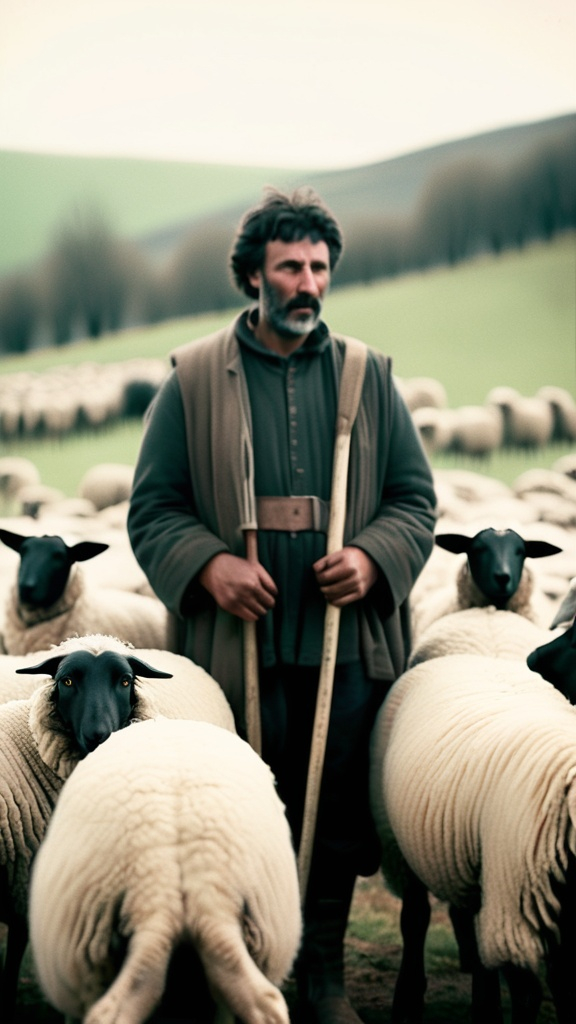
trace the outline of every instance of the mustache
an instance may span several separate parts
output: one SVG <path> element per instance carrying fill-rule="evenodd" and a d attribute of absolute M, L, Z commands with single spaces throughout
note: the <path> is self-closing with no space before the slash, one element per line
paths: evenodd
<path fill-rule="evenodd" d="M 311 295 L 305 294 L 301 294 L 287 303 L 286 308 L 287 312 L 302 308 L 309 308 L 316 314 L 320 313 L 321 305 L 318 299 Z"/>

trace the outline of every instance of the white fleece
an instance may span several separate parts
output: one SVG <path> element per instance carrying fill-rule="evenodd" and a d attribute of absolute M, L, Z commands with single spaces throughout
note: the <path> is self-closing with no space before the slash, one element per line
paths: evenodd
<path fill-rule="evenodd" d="M 90 1024 L 137 1024 L 147 1019 L 162 995 L 171 950 L 182 938 L 195 944 L 216 1000 L 248 1024 L 288 1024 L 287 1006 L 279 989 L 295 959 L 302 931 L 296 863 L 287 821 L 269 768 L 240 737 L 210 724 L 159 718 L 115 733 L 80 764 L 65 785 L 33 868 L 30 903 L 30 934 L 37 974 L 47 997 L 55 1007 Z M 128 940 L 128 952 L 118 972 L 112 953 L 119 934 Z"/>
<path fill-rule="evenodd" d="M 136 646 L 175 650 L 175 630 L 173 618 L 162 603 L 156 598 L 123 590 L 88 585 L 83 567 L 77 564 L 72 568 L 65 590 L 59 599 L 51 607 L 28 612 L 20 607 L 16 583 L 11 590 L 5 606 L 3 630 L 3 642 L 6 654 L 24 654 L 30 651 L 47 649 L 69 637 L 93 633 L 112 634 Z"/>
<path fill-rule="evenodd" d="M 476 607 L 461 610 L 442 616 L 427 628 L 412 647 L 409 659 L 409 667 L 434 658 L 457 654 L 475 654 L 519 660 L 525 659 L 535 648 L 548 642 L 560 634 L 562 630 L 551 631 L 538 626 L 517 612 L 497 610 L 493 605 L 481 608 Z"/>
<path fill-rule="evenodd" d="M 380 711 L 373 734 L 371 792 L 372 806 L 383 849 L 383 872 L 393 891 L 402 894 L 404 859 L 437 898 L 461 905 L 481 890 L 481 908 L 477 916 L 479 951 L 485 965 L 492 968 L 510 962 L 536 971 L 545 954 L 546 936 L 555 931 L 559 904 L 551 880 L 564 878 L 568 849 L 576 854 L 576 710 L 559 692 L 518 661 L 472 655 L 455 655 L 426 662 L 407 671 L 394 686 Z"/>

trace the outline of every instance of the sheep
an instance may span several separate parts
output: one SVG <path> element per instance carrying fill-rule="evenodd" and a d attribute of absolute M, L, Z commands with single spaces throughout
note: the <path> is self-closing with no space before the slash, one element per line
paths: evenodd
<path fill-rule="evenodd" d="M 549 642 L 541 645 L 530 652 L 527 658 L 527 664 L 530 670 L 539 674 L 546 680 L 554 685 L 572 704 L 576 704 L 576 618 L 569 627 Z"/>
<path fill-rule="evenodd" d="M 504 433 L 503 444 L 508 447 L 513 446 L 535 449 L 546 446 L 551 441 L 554 428 L 554 413 L 549 401 L 541 396 L 523 396 L 512 387 L 500 386 L 492 389 L 486 397 L 485 404 L 500 409 L 504 419 Z"/>
<path fill-rule="evenodd" d="M 0 540 L 20 554 L 20 562 L 15 583 L 9 593 L 5 608 L 3 631 L 3 645 L 7 654 L 23 654 L 29 651 L 46 649 L 73 634 L 81 635 L 93 632 L 113 633 L 136 646 L 175 650 L 175 621 L 163 604 L 156 597 L 108 588 L 90 587 L 78 563 L 92 558 L 109 548 L 107 543 L 82 541 L 70 546 L 59 536 L 28 537 L 0 528 Z"/>
<path fill-rule="evenodd" d="M 431 659 L 454 654 L 477 654 L 520 660 L 527 657 L 532 650 L 550 639 L 550 631 L 538 626 L 525 617 L 515 612 L 497 609 L 493 606 L 467 608 L 443 616 L 431 624 L 413 645 L 409 657 L 409 667 Z"/>
<path fill-rule="evenodd" d="M 16 499 L 19 489 L 27 485 L 40 485 L 40 474 L 35 464 L 30 460 L 24 457 L 10 456 L 2 456 L 0 460 L 0 504 L 10 510 Z"/>
<path fill-rule="evenodd" d="M 434 378 L 423 376 L 408 378 L 396 377 L 396 382 L 399 390 L 411 412 L 421 407 L 430 407 L 443 408 L 447 406 L 447 396 L 445 387 L 441 382 Z"/>
<path fill-rule="evenodd" d="M 94 635 L 66 640 L 35 665 L 28 656 L 15 674 L 34 675 L 35 690 L 30 698 L 0 705 L 0 919 L 9 924 L 6 963 L 0 989 L 0 1019 L 8 1021 L 14 1011 L 19 969 L 27 939 L 26 913 L 30 864 L 38 848 L 62 785 L 81 760 L 113 732 L 134 722 L 159 715 L 208 721 L 226 731 L 235 732 L 233 713 L 219 685 L 206 672 L 183 656 L 163 651 L 137 651 L 113 637 Z M 39 683 L 38 676 L 51 676 Z"/>
<path fill-rule="evenodd" d="M 560 552 L 561 548 L 546 541 L 525 540 L 514 530 L 488 527 L 479 531 L 472 537 L 459 533 L 436 534 L 435 544 L 445 550 L 466 557 L 460 564 L 455 577 L 443 586 L 439 586 L 435 594 L 424 590 L 422 583 L 416 595 L 424 592 L 426 597 L 411 600 L 414 623 L 414 637 L 418 639 L 427 627 L 442 616 L 466 608 L 493 605 L 498 609 L 517 612 L 539 625 L 547 626 L 552 614 L 552 603 L 535 584 L 533 574 L 525 562 L 525 558 L 543 558 Z"/>
<path fill-rule="evenodd" d="M 171 954 L 183 944 L 199 955 L 215 1003 L 247 1024 L 289 1024 L 287 1007 L 280 989 L 294 962 L 301 938 L 301 918 L 296 864 L 289 826 L 269 768 L 244 740 L 211 724 L 158 718 L 113 735 L 77 768 L 64 786 L 33 867 L 30 891 L 30 940 L 37 976 L 50 1004 L 83 1024 L 144 1023 L 162 998 Z M 185 1000 L 191 1005 L 195 995 L 188 989 Z M 119 967 L 119 949 L 125 954 Z"/>
<path fill-rule="evenodd" d="M 132 487 L 134 466 L 120 463 L 98 463 L 86 471 L 79 484 L 78 491 L 80 497 L 89 499 L 95 506 L 98 511 L 129 499 Z"/>
<path fill-rule="evenodd" d="M 412 411 L 412 418 L 418 430 L 425 449 L 429 455 L 439 452 L 450 450 L 453 440 L 455 415 L 453 410 L 446 408 L 440 408 L 433 406 L 419 406 Z"/>
<path fill-rule="evenodd" d="M 553 462 L 551 469 L 555 471 L 563 474 L 576 481 L 576 452 L 571 452 L 571 453 L 561 456 Z"/>
<path fill-rule="evenodd" d="M 550 403 L 554 417 L 554 427 L 552 441 L 576 441 L 576 403 L 573 396 L 567 389 L 554 385 L 545 385 L 540 387 L 536 393 L 537 397 L 541 397 Z"/>
<path fill-rule="evenodd" d="M 541 992 L 536 973 L 545 965 L 559 1024 L 572 1024 L 576 1018 L 576 988 L 573 983 L 576 920 L 573 909 L 576 896 L 576 711 L 560 693 L 529 670 L 524 662 L 474 655 L 450 655 L 411 668 L 392 686 L 375 722 L 371 745 L 371 805 L 382 848 L 382 871 L 387 884 L 403 901 L 401 921 L 404 949 L 394 997 L 392 1020 L 421 1020 L 425 986 L 423 947 L 430 914 L 428 891 L 473 917 L 480 961 L 474 967 L 472 993 L 474 1020 L 501 1022 L 495 969 L 502 967 L 510 988 L 513 1021 L 536 1022 Z"/>
<path fill-rule="evenodd" d="M 61 490 L 44 484 L 36 484 L 32 485 L 25 485 L 18 490 L 16 497 L 16 501 L 21 515 L 36 519 L 42 509 L 64 500 L 65 496 Z"/>
<path fill-rule="evenodd" d="M 184 656 L 168 651 L 145 648 L 136 648 L 111 635 L 94 634 L 68 638 L 52 649 L 39 661 L 28 656 L 25 664 L 15 670 L 16 674 L 49 675 L 55 682 L 64 674 L 78 671 L 77 665 L 83 666 L 82 693 L 78 685 L 75 697 L 81 719 L 75 729 L 76 743 L 80 743 L 79 737 L 91 729 L 95 734 L 105 733 L 108 719 L 115 716 L 116 700 L 113 695 L 113 673 L 118 665 L 129 675 L 127 665 L 134 659 L 148 667 L 150 661 L 157 666 L 153 676 L 147 676 L 145 685 L 132 680 L 130 698 L 139 718 L 150 718 L 156 711 L 166 717 L 204 719 L 231 731 L 235 731 L 233 712 L 221 687 L 203 668 Z M 102 692 L 98 705 L 94 704 L 93 695 L 97 686 Z M 88 726 L 88 715 L 93 725 Z"/>
<path fill-rule="evenodd" d="M 502 413 L 497 407 L 482 405 L 464 405 L 453 411 L 452 424 L 452 436 L 451 449 L 472 456 L 485 457 L 501 447 L 504 436 L 504 421 Z"/>
<path fill-rule="evenodd" d="M 514 480 L 512 486 L 515 494 L 536 508 L 539 518 L 566 527 L 576 527 L 576 480 L 565 474 L 554 470 L 536 469 L 527 470 Z"/>
<path fill-rule="evenodd" d="M 29 699 L 11 701 L 0 706 L 0 918 L 9 926 L 4 968 L 0 988 L 0 1019 L 12 1020 L 15 1006 L 19 969 L 27 941 L 27 910 L 28 882 L 31 863 L 45 832 L 46 826 L 64 780 L 83 754 L 72 728 L 72 720 L 69 712 L 70 696 L 66 682 L 68 678 L 64 672 L 56 681 L 38 686 Z M 132 708 L 130 696 L 133 690 L 133 672 L 153 674 L 153 667 L 133 659 L 127 663 L 126 673 L 132 677 L 132 685 L 121 689 L 116 687 L 118 706 L 125 718 L 140 713 Z M 23 670 L 28 674 L 43 674 L 42 669 L 27 664 Z M 121 721 L 117 710 L 117 722 Z"/>

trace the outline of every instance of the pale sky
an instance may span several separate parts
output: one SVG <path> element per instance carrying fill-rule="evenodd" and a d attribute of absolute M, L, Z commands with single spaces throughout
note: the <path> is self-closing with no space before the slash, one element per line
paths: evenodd
<path fill-rule="evenodd" d="M 0 149 L 112 156 L 124 156 L 301 168 L 335 168 L 365 164 L 489 130 L 576 112 L 576 0 L 221 0 L 0 0 Z"/>

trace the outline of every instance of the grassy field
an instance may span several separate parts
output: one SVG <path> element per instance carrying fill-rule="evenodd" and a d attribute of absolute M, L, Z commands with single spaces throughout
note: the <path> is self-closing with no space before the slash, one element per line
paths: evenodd
<path fill-rule="evenodd" d="M 446 386 L 450 407 L 483 402 L 491 386 L 510 384 L 528 396 L 544 384 L 556 384 L 569 388 L 576 397 L 576 248 L 574 235 L 495 258 L 483 258 L 451 269 L 441 268 L 367 286 L 337 289 L 326 299 L 326 318 L 334 330 L 357 335 L 393 357 L 394 372 L 403 377 L 426 375 L 436 377 Z M 79 342 L 61 349 L 46 349 L 21 357 L 8 357 L 0 361 L 0 374 L 28 369 L 38 372 L 60 364 L 75 365 L 85 361 L 114 362 L 139 356 L 166 357 L 173 347 L 216 329 L 228 321 L 235 311 L 168 322 L 157 325 L 110 334 L 99 340 Z M 58 442 L 21 441 L 4 447 L 7 453 L 27 455 L 37 464 L 44 481 L 72 496 L 87 466 L 103 461 L 134 462 L 141 435 L 140 423 L 123 423 L 95 434 L 74 436 Z M 501 452 L 476 468 L 509 482 L 535 462 L 533 457 Z M 538 465 L 549 466 L 565 449 L 558 446 L 537 454 Z M 462 459 L 444 456 L 434 461 L 441 465 L 462 465 Z"/>

